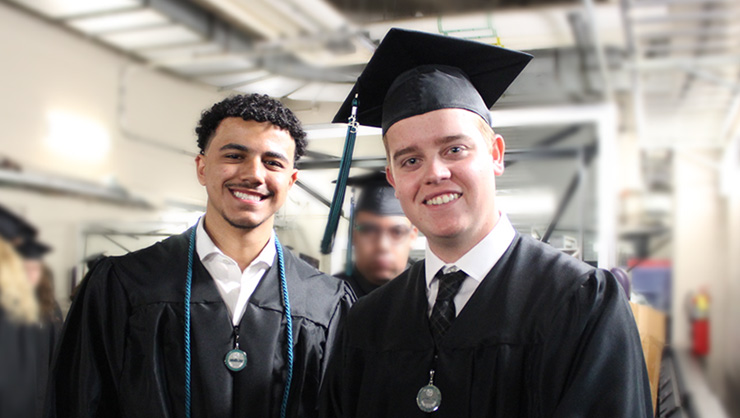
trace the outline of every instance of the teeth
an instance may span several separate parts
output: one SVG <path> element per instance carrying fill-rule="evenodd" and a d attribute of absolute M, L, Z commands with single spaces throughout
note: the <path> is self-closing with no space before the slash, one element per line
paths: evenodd
<path fill-rule="evenodd" d="M 260 201 L 261 199 L 260 197 L 255 195 L 241 192 L 237 191 L 233 191 L 233 194 L 238 198 L 243 200 L 256 201 Z"/>
<path fill-rule="evenodd" d="M 461 194 L 454 193 L 450 193 L 448 194 L 440 195 L 426 201 L 427 206 L 428 205 L 439 205 L 447 203 L 455 200 L 459 198 Z"/>

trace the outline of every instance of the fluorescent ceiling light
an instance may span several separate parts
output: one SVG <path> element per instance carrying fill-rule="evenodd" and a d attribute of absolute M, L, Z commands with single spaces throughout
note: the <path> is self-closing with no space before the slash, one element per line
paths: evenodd
<path fill-rule="evenodd" d="M 135 52 L 139 56 L 155 63 L 163 63 L 181 61 L 188 61 L 196 57 L 204 55 L 219 53 L 223 52 L 224 48 L 216 43 L 209 42 L 190 45 L 186 45 L 172 46 L 160 48 L 143 50 Z"/>
<path fill-rule="evenodd" d="M 344 16 L 340 13 L 326 0 L 283 0 L 292 8 L 306 14 L 312 18 L 316 23 L 321 25 L 324 29 L 333 30 L 339 30 L 347 25 L 348 23 Z"/>
<path fill-rule="evenodd" d="M 265 78 L 271 74 L 265 70 L 253 70 L 255 71 L 250 71 L 231 74 L 216 75 L 203 77 L 199 77 L 199 80 L 205 83 L 220 87 L 233 86 L 237 86 L 240 84 L 248 83 L 261 78 Z"/>
<path fill-rule="evenodd" d="M 32 9 L 45 16 L 53 18 L 62 18 L 80 15 L 112 11 L 142 6 L 143 0 L 11 0 L 16 3 Z"/>
<path fill-rule="evenodd" d="M 170 25 L 168 26 L 108 34 L 101 35 L 101 40 L 108 43 L 125 50 L 129 50 L 158 47 L 172 45 L 198 42 L 204 40 L 199 34 L 184 26 L 180 25 Z"/>
<path fill-rule="evenodd" d="M 195 75 L 218 74 L 248 70 L 255 66 L 253 61 L 243 56 L 224 54 L 218 55 L 194 58 L 185 62 L 176 63 L 172 65 L 168 65 L 167 63 L 163 63 L 164 66 L 169 68 L 176 72 L 187 75 Z"/>
<path fill-rule="evenodd" d="M 260 7 L 260 2 L 245 0 L 198 0 L 201 2 L 207 4 L 209 8 L 216 11 L 219 15 L 227 17 L 241 27 L 256 33 L 267 39 L 274 39 L 284 35 L 279 28 L 272 25 L 273 20 L 266 19 L 260 11 L 264 9 L 264 6 Z M 283 22 L 277 22 L 277 24 L 283 24 Z"/>
<path fill-rule="evenodd" d="M 108 153 L 111 140 L 108 132 L 101 124 L 93 120 L 69 113 L 60 111 L 52 111 L 47 114 L 48 130 L 46 141 L 49 147 L 56 152 L 65 156 L 83 161 L 100 160 Z"/>
<path fill-rule="evenodd" d="M 246 93 L 255 93 L 266 94 L 272 97 L 284 97 L 302 86 L 306 82 L 299 80 L 282 76 L 273 76 L 266 79 L 262 80 L 236 88 L 235 90 Z"/>
<path fill-rule="evenodd" d="M 169 23 L 169 19 L 151 8 L 137 10 L 117 13 L 100 16 L 86 17 L 69 20 L 65 23 L 70 26 L 80 31 L 91 35 L 109 32 L 142 28 L 158 25 L 163 25 Z"/>
<path fill-rule="evenodd" d="M 352 89 L 353 84 L 345 83 L 319 83 L 313 82 L 301 88 L 288 96 L 292 100 L 327 102 L 343 102 Z"/>

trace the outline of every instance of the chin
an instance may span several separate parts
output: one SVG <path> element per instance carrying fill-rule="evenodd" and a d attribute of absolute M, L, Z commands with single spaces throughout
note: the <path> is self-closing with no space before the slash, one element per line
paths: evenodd
<path fill-rule="evenodd" d="M 381 282 L 386 283 L 392 280 L 395 276 L 384 276 L 386 277 L 379 278 L 378 281 Z"/>
<path fill-rule="evenodd" d="M 258 220 L 252 219 L 248 217 L 232 217 L 222 214 L 223 219 L 230 225 L 235 228 L 248 230 L 256 228 L 263 224 L 265 220 Z"/>
<path fill-rule="evenodd" d="M 423 231 L 425 236 L 431 236 L 443 239 L 452 239 L 457 237 L 464 233 L 464 228 L 455 226 L 445 225 L 445 228 L 434 227 L 430 228 L 426 231 Z"/>

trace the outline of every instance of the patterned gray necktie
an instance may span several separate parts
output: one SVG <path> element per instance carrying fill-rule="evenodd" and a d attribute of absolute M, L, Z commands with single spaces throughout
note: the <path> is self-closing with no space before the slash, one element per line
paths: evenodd
<path fill-rule="evenodd" d="M 456 311 L 453 298 L 458 292 L 462 283 L 467 276 L 463 271 L 459 270 L 451 273 L 443 274 L 443 268 L 436 275 L 439 284 L 437 296 L 430 318 L 430 325 L 435 340 L 439 341 L 449 328 L 456 317 Z"/>

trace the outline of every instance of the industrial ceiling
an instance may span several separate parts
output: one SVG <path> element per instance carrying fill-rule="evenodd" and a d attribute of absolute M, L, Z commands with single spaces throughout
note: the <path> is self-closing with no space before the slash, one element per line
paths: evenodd
<path fill-rule="evenodd" d="M 387 30 L 395 26 L 467 38 L 530 52 L 536 58 L 495 107 L 502 111 L 612 103 L 617 107 L 620 134 L 633 134 L 649 159 L 651 150 L 697 148 L 721 151 L 738 135 L 740 103 L 740 2 L 733 0 L 587 0 L 566 2 L 551 0 L 460 0 L 456 1 L 386 0 L 95 0 L 11 0 L 15 4 L 44 19 L 132 57 L 136 62 L 222 91 L 270 94 L 293 106 L 321 103 L 338 106 Z M 562 204 L 574 179 L 590 179 L 562 221 L 562 229 L 582 235 L 594 229 L 596 219 L 582 217 L 584 207 L 596 201 L 596 173 L 586 162 L 584 151 L 593 148 L 599 127 L 584 121 L 529 125 L 536 120 L 502 128 L 512 153 L 500 189 L 502 194 L 513 194 L 530 184 L 548 184 Z M 328 129 L 335 142 L 317 141 L 311 147 L 315 158 L 306 159 L 304 168 L 335 167 L 343 130 L 324 124 L 308 126 L 309 139 Z M 358 167 L 382 167 L 383 147 L 357 152 Z M 512 215 L 517 227 L 540 233 L 546 228 L 548 218 Z M 553 170 L 563 174 L 560 180 L 551 182 Z M 671 161 L 661 157 L 654 160 L 662 164 Z"/>

